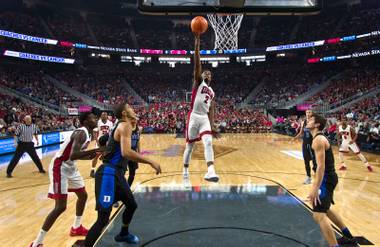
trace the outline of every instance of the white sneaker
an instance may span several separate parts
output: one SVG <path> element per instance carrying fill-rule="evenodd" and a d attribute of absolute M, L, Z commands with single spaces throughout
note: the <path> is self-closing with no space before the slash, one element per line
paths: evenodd
<path fill-rule="evenodd" d="M 190 190 L 192 187 L 191 180 L 190 182 L 190 177 L 184 177 L 183 180 L 183 185 L 186 190 Z"/>
<path fill-rule="evenodd" d="M 205 174 L 204 178 L 206 181 L 213 182 L 217 182 L 219 181 L 219 177 L 218 176 L 215 172 L 216 171 L 209 171 Z"/>
<path fill-rule="evenodd" d="M 311 184 L 312 181 L 311 177 L 306 177 L 306 178 L 303 183 L 304 184 L 306 185 Z"/>

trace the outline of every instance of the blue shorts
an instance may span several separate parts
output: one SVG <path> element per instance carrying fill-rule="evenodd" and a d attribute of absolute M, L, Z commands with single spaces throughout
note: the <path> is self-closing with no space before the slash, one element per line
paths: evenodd
<path fill-rule="evenodd" d="M 95 177 L 95 186 L 96 206 L 96 210 L 101 211 L 112 211 L 112 206 L 116 201 L 121 201 L 126 205 L 130 200 L 134 200 L 132 192 L 125 178 L 123 169 L 113 167 L 107 164 L 103 164 L 97 169 Z"/>

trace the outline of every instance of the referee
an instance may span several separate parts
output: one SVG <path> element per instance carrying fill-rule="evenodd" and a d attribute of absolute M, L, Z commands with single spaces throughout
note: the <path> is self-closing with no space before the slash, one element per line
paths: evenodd
<path fill-rule="evenodd" d="M 34 147 L 33 138 L 33 134 L 37 142 L 38 146 L 38 140 L 37 135 L 38 129 L 36 125 L 32 123 L 31 116 L 27 114 L 24 118 L 25 124 L 20 124 L 17 128 L 15 132 L 15 142 L 16 150 L 14 156 L 10 162 L 7 168 L 7 177 L 10 178 L 12 177 L 12 173 L 15 167 L 24 153 L 27 152 L 34 162 L 39 170 L 40 173 L 46 173 L 38 156 Z"/>

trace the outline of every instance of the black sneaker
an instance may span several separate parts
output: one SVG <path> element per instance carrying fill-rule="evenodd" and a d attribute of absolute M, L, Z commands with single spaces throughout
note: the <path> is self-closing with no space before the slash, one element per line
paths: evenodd
<path fill-rule="evenodd" d="M 116 236 L 114 238 L 116 242 L 125 242 L 129 244 L 138 244 L 140 241 L 138 237 L 137 236 L 130 233 L 127 235 L 123 235 L 119 234 Z"/>
<path fill-rule="evenodd" d="M 39 173 L 45 174 L 47 172 L 44 170 L 39 170 Z"/>
<path fill-rule="evenodd" d="M 337 239 L 338 244 L 344 246 L 358 246 L 358 243 L 355 238 L 348 238 L 343 236 L 343 237 Z"/>
<path fill-rule="evenodd" d="M 12 178 L 12 175 L 7 173 L 7 177 L 6 175 L 7 178 Z"/>
<path fill-rule="evenodd" d="M 90 175 L 90 177 L 95 178 L 95 170 L 91 170 Z"/>

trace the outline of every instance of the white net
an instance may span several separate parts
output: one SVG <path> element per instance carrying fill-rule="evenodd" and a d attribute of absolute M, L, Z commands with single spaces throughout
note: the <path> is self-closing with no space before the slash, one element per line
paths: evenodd
<path fill-rule="evenodd" d="M 238 34 L 241 24 L 243 18 L 243 14 L 220 14 L 215 13 L 207 15 L 209 21 L 214 30 L 215 34 L 215 41 L 214 50 L 223 50 L 238 49 Z"/>

